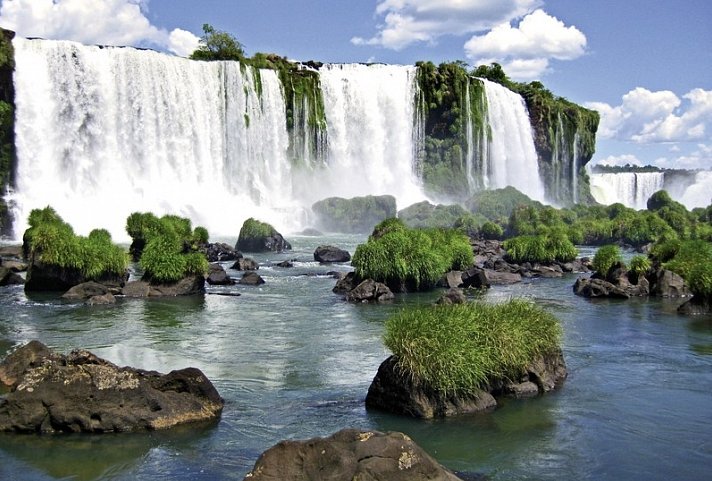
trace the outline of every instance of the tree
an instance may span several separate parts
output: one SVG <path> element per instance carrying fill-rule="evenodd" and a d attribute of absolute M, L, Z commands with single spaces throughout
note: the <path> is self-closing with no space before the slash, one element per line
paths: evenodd
<path fill-rule="evenodd" d="M 201 38 L 199 47 L 190 55 L 190 59 L 211 61 L 220 60 L 226 60 L 243 61 L 245 57 L 244 49 L 243 45 L 230 34 L 226 32 L 217 30 L 212 26 L 208 24 L 203 24 L 203 30 L 204 34 Z"/>

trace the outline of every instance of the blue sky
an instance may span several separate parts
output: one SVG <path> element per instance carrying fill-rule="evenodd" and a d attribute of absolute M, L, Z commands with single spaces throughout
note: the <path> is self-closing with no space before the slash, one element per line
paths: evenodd
<path fill-rule="evenodd" d="M 274 52 L 292 59 L 334 62 L 378 62 L 411 64 L 418 60 L 444 61 L 461 59 L 473 65 L 497 60 L 517 80 L 541 80 L 553 93 L 599 110 L 602 116 L 596 162 L 646 164 L 684 168 L 712 168 L 712 6 L 711 0 L 300 0 L 1 0 L 0 5 L 0 26 L 16 30 L 20 35 L 73 40 L 89 43 L 146 46 L 184 55 L 194 47 L 204 22 L 229 32 L 244 44 L 248 53 Z"/>

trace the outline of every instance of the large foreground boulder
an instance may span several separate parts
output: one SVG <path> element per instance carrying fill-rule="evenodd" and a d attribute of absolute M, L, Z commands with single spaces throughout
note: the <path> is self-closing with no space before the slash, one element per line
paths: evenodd
<path fill-rule="evenodd" d="M 245 476 L 244 481 L 353 481 L 357 480 L 380 481 L 456 481 L 460 479 L 456 475 L 439 464 L 405 434 L 394 432 L 361 431 L 352 429 L 345 429 L 325 438 L 318 438 L 302 441 L 283 441 L 264 452 L 257 461 L 253 469 Z"/>
<path fill-rule="evenodd" d="M 567 376 L 567 372 L 562 352 L 558 352 L 540 357 L 532 361 L 520 378 L 511 380 L 493 379 L 489 380 L 487 387 L 473 394 L 465 395 L 437 391 L 422 383 L 416 382 L 413 375 L 400 367 L 396 356 L 391 356 L 382 363 L 369 388 L 365 406 L 399 414 L 425 419 L 475 413 L 494 409 L 498 405 L 495 396 L 515 397 L 519 398 L 536 396 L 550 391 L 562 385 Z"/>
<path fill-rule="evenodd" d="M 0 365 L 0 381 L 11 390 L 0 399 L 0 431 L 30 433 L 81 432 L 99 433 L 162 429 L 190 422 L 214 420 L 220 416 L 224 402 L 212 384 L 201 371 L 195 368 L 186 368 L 165 374 L 128 367 L 119 367 L 85 350 L 76 350 L 67 355 L 55 353 L 39 342 L 33 341 L 8 355 Z"/>

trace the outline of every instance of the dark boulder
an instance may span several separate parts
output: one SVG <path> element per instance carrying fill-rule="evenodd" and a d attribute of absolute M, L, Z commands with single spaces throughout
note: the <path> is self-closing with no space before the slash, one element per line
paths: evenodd
<path fill-rule="evenodd" d="M 221 415 L 223 401 L 211 383 L 199 369 L 188 368 L 164 374 L 127 367 L 119 367 L 85 350 L 76 350 L 67 355 L 53 353 L 39 342 L 32 342 L 12 353 L 0 365 L 0 379 L 11 391 L 0 400 L 0 431 L 32 433 L 87 432 L 98 433 L 161 429 L 190 422 L 214 420 Z"/>
<path fill-rule="evenodd" d="M 397 414 L 401 414 L 419 418 L 432 418 L 474 413 L 493 409 L 498 405 L 495 396 L 520 397 L 530 397 L 546 393 L 561 386 L 568 375 L 562 352 L 560 351 L 536 358 L 526 368 L 523 375 L 517 379 L 491 379 L 486 383 L 488 388 L 469 395 L 441 392 L 433 389 L 421 382 L 417 382 L 409 371 L 399 366 L 397 358 L 392 356 L 385 360 L 380 366 L 369 388 L 366 400 L 366 406 Z"/>
<path fill-rule="evenodd" d="M 357 280 L 354 272 L 349 272 L 344 276 L 339 278 L 335 286 L 331 291 L 337 294 L 346 294 L 354 289 L 358 285 Z"/>
<path fill-rule="evenodd" d="M 322 263 L 345 262 L 349 262 L 351 259 L 351 255 L 346 251 L 337 247 L 328 245 L 324 245 L 317 247 L 313 254 L 314 260 Z"/>
<path fill-rule="evenodd" d="M 522 277 L 519 273 L 502 271 L 497 271 L 489 269 L 484 269 L 484 273 L 486 280 L 486 284 L 490 286 L 493 285 L 509 285 L 521 282 L 522 281 Z"/>
<path fill-rule="evenodd" d="M 162 283 L 148 282 L 143 280 L 128 282 L 121 290 L 121 294 L 126 297 L 171 297 L 197 295 L 205 293 L 205 277 L 202 275 L 192 275 L 171 283 Z"/>
<path fill-rule="evenodd" d="M 261 276 L 256 273 L 252 271 L 247 271 L 242 277 L 239 281 L 239 284 L 246 285 L 250 285 L 255 286 L 265 284 L 264 280 Z"/>
<path fill-rule="evenodd" d="M 15 272 L 10 269 L 4 267 L 0 267 L 0 286 L 20 285 L 25 283 L 25 279 L 21 276 Z"/>
<path fill-rule="evenodd" d="M 72 287 L 83 283 L 89 280 L 79 269 L 67 267 L 61 267 L 53 264 L 49 264 L 39 261 L 32 261 L 29 266 L 26 276 L 25 291 L 67 291 Z M 120 275 L 109 273 L 102 274 L 92 280 L 110 287 L 122 287 L 128 281 L 129 275 L 128 270 L 124 274 Z"/>
<path fill-rule="evenodd" d="M 451 304 L 463 304 L 467 302 L 467 299 L 462 289 L 455 287 L 451 287 L 445 292 L 440 296 L 436 302 L 438 304 L 450 305 Z"/>
<path fill-rule="evenodd" d="M 294 267 L 294 265 L 293 261 L 286 260 L 275 264 L 275 266 L 283 268 L 290 268 Z"/>
<path fill-rule="evenodd" d="M 686 315 L 709 315 L 712 311 L 712 299 L 700 295 L 696 295 L 678 307 L 678 313 Z"/>
<path fill-rule="evenodd" d="M 214 263 L 209 264 L 209 272 L 206 280 L 208 284 L 213 285 L 231 285 L 235 284 L 235 281 L 229 277 L 224 268 L 220 264 Z"/>
<path fill-rule="evenodd" d="M 96 282 L 90 281 L 72 287 L 62 295 L 62 298 L 71 301 L 86 301 L 95 296 L 103 296 L 109 293 L 110 291 L 108 287 L 102 284 Z"/>
<path fill-rule="evenodd" d="M 597 278 L 578 278 L 573 286 L 573 290 L 576 295 L 592 298 L 606 297 L 628 299 L 630 296 L 625 290 L 605 280 Z"/>
<path fill-rule="evenodd" d="M 488 280 L 484 269 L 477 267 L 472 267 L 461 274 L 462 282 L 462 287 L 468 288 L 483 289 L 489 288 L 490 284 Z"/>
<path fill-rule="evenodd" d="M 148 297 L 150 292 L 151 287 L 149 283 L 145 281 L 130 281 L 122 288 L 121 293 L 123 296 L 131 298 L 139 298 Z"/>
<path fill-rule="evenodd" d="M 392 291 L 385 284 L 377 282 L 371 279 L 366 279 L 359 284 L 347 294 L 347 300 L 350 302 L 359 302 L 363 303 L 368 302 L 384 302 L 393 300 L 395 297 Z"/>
<path fill-rule="evenodd" d="M 292 249 L 291 245 L 274 227 L 269 224 L 250 218 L 243 223 L 235 249 L 239 251 L 248 252 L 279 252 Z"/>
<path fill-rule="evenodd" d="M 232 265 L 231 269 L 242 271 L 251 271 L 259 269 L 259 264 L 253 259 L 244 257 L 239 259 Z"/>
<path fill-rule="evenodd" d="M 216 262 L 231 261 L 239 259 L 243 257 L 242 253 L 234 249 L 231 245 L 224 243 L 209 243 L 201 247 L 201 251 L 203 251 L 208 261 L 212 263 Z"/>
<path fill-rule="evenodd" d="M 325 438 L 315 438 L 303 441 L 282 441 L 266 451 L 260 456 L 252 470 L 245 476 L 244 481 L 357 481 L 456 481 L 461 479 L 437 462 L 405 434 L 394 432 L 361 431 L 352 429 L 345 429 Z"/>
<path fill-rule="evenodd" d="M 668 297 L 672 298 L 683 297 L 687 297 L 691 296 L 691 293 L 682 277 L 672 271 L 664 269 L 659 269 L 651 276 L 650 283 L 650 294 L 659 297 Z"/>

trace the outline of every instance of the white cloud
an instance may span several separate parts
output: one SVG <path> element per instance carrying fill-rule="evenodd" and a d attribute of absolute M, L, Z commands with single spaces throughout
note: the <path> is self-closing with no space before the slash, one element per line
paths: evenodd
<path fill-rule="evenodd" d="M 682 96 L 684 101 L 671 91 L 651 91 L 638 86 L 623 96 L 621 104 L 617 106 L 596 102 L 586 103 L 588 107 L 599 111 L 601 118 L 599 137 L 636 142 L 641 144 L 667 142 L 712 141 L 710 130 L 712 126 L 712 92 L 697 88 Z"/>
<path fill-rule="evenodd" d="M 513 78 L 519 80 L 532 80 L 538 78 L 547 71 L 550 59 L 565 60 L 573 60 L 585 54 L 587 40 L 584 34 L 574 26 L 567 27 L 563 22 L 539 9 L 524 17 L 516 28 L 508 22 L 499 24 L 486 34 L 472 37 L 464 46 L 467 57 L 473 59 L 475 64 L 486 64 L 495 61 L 501 63 L 505 71 Z"/>
<path fill-rule="evenodd" d="M 16 31 L 20 36 L 72 40 L 87 44 L 149 46 L 169 50 L 180 55 L 185 55 L 191 44 L 197 46 L 197 37 L 187 31 L 176 29 L 170 32 L 152 25 L 145 14 L 149 0 L 3 0 L 0 6 L 0 26 Z"/>
<path fill-rule="evenodd" d="M 624 166 L 628 165 L 635 166 L 644 166 L 643 162 L 634 155 L 630 154 L 625 154 L 621 155 L 615 155 L 604 158 L 597 161 L 596 164 L 600 164 L 610 166 Z"/>
<path fill-rule="evenodd" d="M 438 37 L 445 35 L 461 35 L 489 30 L 495 26 L 527 14 L 543 3 L 541 0 L 381 0 L 376 9 L 376 16 L 384 16 L 384 23 L 378 26 L 379 32 L 371 38 L 354 37 L 351 41 L 357 45 L 377 45 L 396 50 L 402 49 L 414 43 L 421 42 L 434 43 Z"/>

